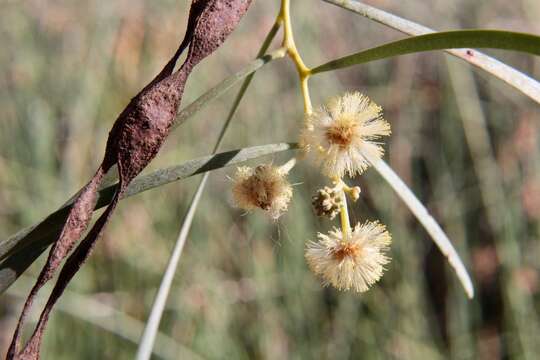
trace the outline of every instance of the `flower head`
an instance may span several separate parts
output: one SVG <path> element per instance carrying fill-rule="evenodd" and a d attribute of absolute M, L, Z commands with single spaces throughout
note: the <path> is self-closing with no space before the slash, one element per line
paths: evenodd
<path fill-rule="evenodd" d="M 369 166 L 368 157 L 382 157 L 384 151 L 380 144 L 377 140 L 384 136 L 390 135 L 390 125 L 382 118 L 382 109 L 367 97 L 357 92 L 347 93 L 342 96 L 333 98 L 306 118 L 305 125 L 301 133 L 300 142 L 304 151 L 312 153 L 316 161 L 321 164 L 323 174 L 332 177 L 342 177 L 346 174 L 353 176 L 361 173 Z"/>
<path fill-rule="evenodd" d="M 321 277 L 325 286 L 330 284 L 340 290 L 348 290 L 353 289 L 358 292 L 363 292 L 368 290 L 370 286 L 379 280 L 383 274 L 385 264 L 389 263 L 390 259 L 385 253 L 391 243 L 391 237 L 384 226 L 376 222 L 367 222 L 363 224 L 357 224 L 346 239 L 338 228 L 331 231 L 327 235 L 319 233 L 317 242 L 310 241 L 307 245 L 305 256 L 310 269 L 317 275 Z"/>
<path fill-rule="evenodd" d="M 247 210 L 252 210 L 258 208 L 266 211 L 273 219 L 277 219 L 281 214 L 287 210 L 292 194 L 292 188 L 286 178 L 287 173 L 294 164 L 294 160 L 280 167 L 276 167 L 271 164 L 260 165 L 254 168 L 245 166 L 238 168 L 234 178 L 234 185 L 232 191 L 235 204 L 240 208 Z"/>

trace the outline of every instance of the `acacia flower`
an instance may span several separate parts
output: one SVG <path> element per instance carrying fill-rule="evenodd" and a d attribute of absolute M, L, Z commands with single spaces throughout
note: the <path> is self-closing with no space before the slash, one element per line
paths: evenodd
<path fill-rule="evenodd" d="M 368 291 L 370 285 L 374 284 L 382 277 L 385 264 L 389 263 L 390 259 L 385 253 L 391 243 L 391 236 L 386 230 L 385 226 L 377 222 L 367 222 L 363 224 L 358 223 L 345 239 L 341 231 L 335 228 L 326 235 L 319 233 L 317 242 L 310 241 L 307 245 L 305 255 L 308 265 L 313 272 L 322 278 L 324 287 L 330 284 L 340 290 L 348 290 L 353 289 L 358 292 Z"/>
<path fill-rule="evenodd" d="M 342 96 L 330 99 L 326 104 L 307 116 L 300 137 L 300 144 L 304 151 L 312 154 L 312 158 L 322 167 L 322 172 L 329 177 L 342 177 L 346 174 L 352 177 L 356 174 L 360 174 L 369 166 L 368 157 L 382 158 L 384 151 L 379 140 L 382 136 L 388 136 L 391 132 L 389 123 L 383 119 L 381 107 L 371 101 L 368 97 L 357 92 L 347 93 Z"/>
<path fill-rule="evenodd" d="M 286 176 L 295 163 L 294 158 L 282 166 L 275 166 L 271 164 L 266 164 L 260 165 L 254 168 L 245 166 L 237 168 L 234 178 L 234 183 L 232 191 L 234 200 L 236 206 L 245 210 L 252 210 L 258 208 L 266 211 L 272 219 L 277 219 L 287 210 L 292 194 L 292 188 L 289 182 L 287 181 Z"/>

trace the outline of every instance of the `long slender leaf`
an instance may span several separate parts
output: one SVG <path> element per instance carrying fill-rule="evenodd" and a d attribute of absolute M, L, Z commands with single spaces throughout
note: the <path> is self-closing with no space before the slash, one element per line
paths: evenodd
<path fill-rule="evenodd" d="M 496 59 L 476 50 L 466 49 L 459 49 L 445 50 L 446 52 L 459 58 L 479 68 L 500 79 L 540 104 L 540 82 Z M 422 25 L 360 2 L 353 0 L 322 0 L 328 3 L 336 5 L 360 15 L 409 35 L 422 35 L 436 32 L 436 31 Z"/>
<path fill-rule="evenodd" d="M 208 178 L 208 173 L 206 173 L 199 185 L 194 195 L 187 213 L 184 218 L 183 224 L 174 247 L 159 288 L 153 303 L 150 315 L 146 323 L 144 331 L 141 338 L 136 356 L 136 360 L 149 360 L 152 354 L 155 341 L 158 333 L 160 321 L 162 316 L 174 277 L 190 228 L 194 216 Z"/>
<path fill-rule="evenodd" d="M 161 319 L 172 284 L 175 273 L 195 214 L 210 173 L 206 172 L 203 176 L 196 190 L 184 219 L 175 245 L 164 274 L 159 288 L 153 303 L 150 314 L 140 341 L 136 357 L 137 360 L 147 360 L 151 357 L 158 332 Z M 235 99 L 214 146 L 213 153 L 217 152 L 220 146 L 231 121 L 255 73 L 251 73 L 244 81 Z M 266 37 L 258 53 L 257 57 L 262 56 L 267 50 L 280 27 L 279 23 L 275 23 Z"/>
<path fill-rule="evenodd" d="M 476 48 L 490 48 L 510 50 L 524 52 L 536 55 L 540 55 L 540 37 L 535 35 L 530 34 L 495 30 L 459 30 L 457 31 L 440 32 L 411 37 L 389 43 L 334 60 L 319 66 L 312 70 L 313 74 L 344 68 L 355 65 L 396 56 L 427 51 L 469 47 Z"/>
<path fill-rule="evenodd" d="M 71 202 L 50 215 L 37 225 L 22 230 L 16 234 L 0 243 L 0 258 L 5 260 L 0 264 L 0 294 L 12 284 L 23 271 L 56 239 L 67 216 Z M 124 197 L 128 197 L 176 181 L 198 174 L 241 163 L 267 155 L 297 148 L 297 144 L 279 143 L 229 151 L 188 161 L 180 165 L 158 170 L 147 175 L 141 176 L 135 179 L 128 188 Z M 116 188 L 116 184 L 99 190 L 96 209 L 106 206 L 111 200 Z"/>
<path fill-rule="evenodd" d="M 284 57 L 286 53 L 284 48 L 280 48 L 268 54 L 260 56 L 249 64 L 244 68 L 235 74 L 224 80 L 219 84 L 202 95 L 196 100 L 178 113 L 173 125 L 173 127 L 177 127 L 204 107 L 212 100 L 220 96 L 242 80 L 255 72 L 266 64 L 274 60 Z"/>
<path fill-rule="evenodd" d="M 454 247 L 440 226 L 431 215 L 410 189 L 392 169 L 381 159 L 369 157 L 369 160 L 375 169 L 392 188 L 408 207 L 426 230 L 440 250 L 447 258 L 449 263 L 454 270 L 466 293 L 469 298 L 474 298 L 474 288 L 470 277 L 463 263 Z"/>

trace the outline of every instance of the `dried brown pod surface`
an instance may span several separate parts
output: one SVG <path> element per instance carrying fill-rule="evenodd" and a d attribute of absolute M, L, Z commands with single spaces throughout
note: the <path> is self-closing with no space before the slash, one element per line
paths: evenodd
<path fill-rule="evenodd" d="M 186 81 L 194 66 L 218 48 L 235 28 L 249 6 L 252 0 L 192 0 L 186 33 L 177 51 L 158 75 L 133 98 L 114 124 L 110 132 L 103 161 L 95 175 L 80 193 L 70 213 L 59 238 L 52 247 L 46 263 L 25 303 L 7 355 L 7 359 L 38 359 L 41 340 L 51 310 L 69 282 L 85 261 L 104 230 L 121 196 L 135 176 L 139 174 L 157 154 L 170 131 L 178 108 L 180 104 Z M 61 272 L 32 336 L 22 352 L 17 351 L 21 330 L 25 322 L 27 314 L 39 289 L 52 277 L 62 261 L 69 253 L 88 225 L 96 200 L 96 193 L 105 173 L 115 164 L 118 164 L 119 186 L 111 203 L 81 243 L 68 259 Z M 178 71 L 173 72 L 178 59 L 189 43 L 190 47 L 186 60 Z"/>
<path fill-rule="evenodd" d="M 187 77 L 191 70 L 183 66 L 180 70 L 148 88 L 134 98 L 122 113 L 113 127 L 109 135 L 104 163 L 108 165 L 118 164 L 120 183 L 124 187 L 137 175 L 141 172 L 156 155 L 167 136 L 181 99 Z"/>
<path fill-rule="evenodd" d="M 101 235 L 117 204 L 119 197 L 115 196 L 109 206 L 96 222 L 85 238 L 67 260 L 61 271 L 57 281 L 40 317 L 33 334 L 21 354 L 17 354 L 12 358 L 26 360 L 39 359 L 39 351 L 44 330 L 48 321 L 49 316 L 55 303 L 59 299 L 69 282 L 80 268 L 83 264 L 93 249 L 97 240 Z M 10 357 L 8 352 L 8 359 Z"/>
<path fill-rule="evenodd" d="M 186 62 L 189 62 L 195 65 L 217 49 L 223 43 L 226 38 L 236 27 L 238 23 L 251 4 L 252 0 L 215 0 L 206 7 L 200 17 L 199 23 L 194 32 L 193 38 Z"/>
<path fill-rule="evenodd" d="M 141 92 L 143 92 L 154 84 L 162 80 L 166 77 L 173 73 L 174 68 L 178 59 L 183 52 L 186 48 L 191 43 L 196 26 L 201 14 L 206 7 L 212 0 L 192 0 L 192 2 L 189 13 L 188 22 L 184 38 L 177 51 L 171 59 L 162 70 Z"/>
<path fill-rule="evenodd" d="M 51 279 L 63 260 L 73 248 L 75 244 L 87 227 L 91 217 L 96 200 L 96 193 L 105 173 L 101 165 L 95 175 L 79 194 L 70 212 L 59 237 L 52 247 L 47 260 L 35 284 L 27 298 L 20 316 L 18 324 L 13 336 L 12 342 L 7 354 L 7 359 L 16 358 L 24 359 L 29 357 L 19 357 L 16 353 L 16 348 L 20 338 L 20 333 L 25 322 L 27 315 L 40 288 Z"/>

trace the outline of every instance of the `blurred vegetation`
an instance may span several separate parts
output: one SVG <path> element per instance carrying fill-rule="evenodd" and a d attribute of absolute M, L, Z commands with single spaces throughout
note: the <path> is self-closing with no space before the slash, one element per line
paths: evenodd
<path fill-rule="evenodd" d="M 540 276 L 540 107 L 508 86 L 443 53 L 428 53 L 381 61 L 315 77 L 311 83 L 315 104 L 345 90 L 361 90 L 382 106 L 394 132 L 386 149 L 389 163 L 400 174 L 445 228 L 473 275 L 478 296 L 469 302 L 446 262 L 414 218 L 373 170 L 354 181 L 363 188 L 362 199 L 352 208 L 352 220 L 381 219 L 393 234 L 392 261 L 381 283 L 365 294 L 341 293 L 331 288 L 323 288 L 309 271 L 303 259 L 304 242 L 331 225 L 314 217 L 310 208 L 310 197 L 325 180 L 304 161 L 291 172 L 296 191 L 290 211 L 275 223 L 258 213 L 246 215 L 230 206 L 228 171 L 215 171 L 201 202 L 160 330 L 169 338 L 157 345 L 162 356 L 177 358 L 363 359 L 516 358 L 535 359 L 540 351 Z M 2 239 L 48 214 L 86 182 L 101 159 L 109 127 L 130 98 L 159 70 L 175 48 L 185 26 L 187 1 L 160 0 L 76 1 L 3 0 L 0 21 L 0 235 Z M 52 316 L 42 352 L 45 359 L 130 359 L 136 351 L 137 328 L 146 318 L 197 179 L 188 179 L 123 201 L 106 234 Z M 293 64 L 281 59 L 259 71 L 226 137 L 224 149 L 295 140 L 302 117 L 302 101 Z M 320 1 L 306 0 L 291 4 L 298 47 L 310 66 L 403 36 L 399 33 Z M 536 0 L 507 1 L 410 1 L 374 0 L 371 4 L 439 30 L 476 27 L 540 33 L 540 5 Z M 278 10 L 278 1 L 256 1 L 241 25 L 225 45 L 194 72 L 187 85 L 184 105 L 252 60 Z M 209 153 L 234 95 L 234 90 L 211 105 L 173 133 L 151 168 L 167 166 Z M 43 257 L 0 300 L 0 355 L 5 353 L 23 301 L 44 261 Z M 540 61 L 532 56 L 499 51 L 487 52 L 538 79 L 540 75 Z M 278 155 L 273 159 L 280 163 L 288 155 Z"/>

